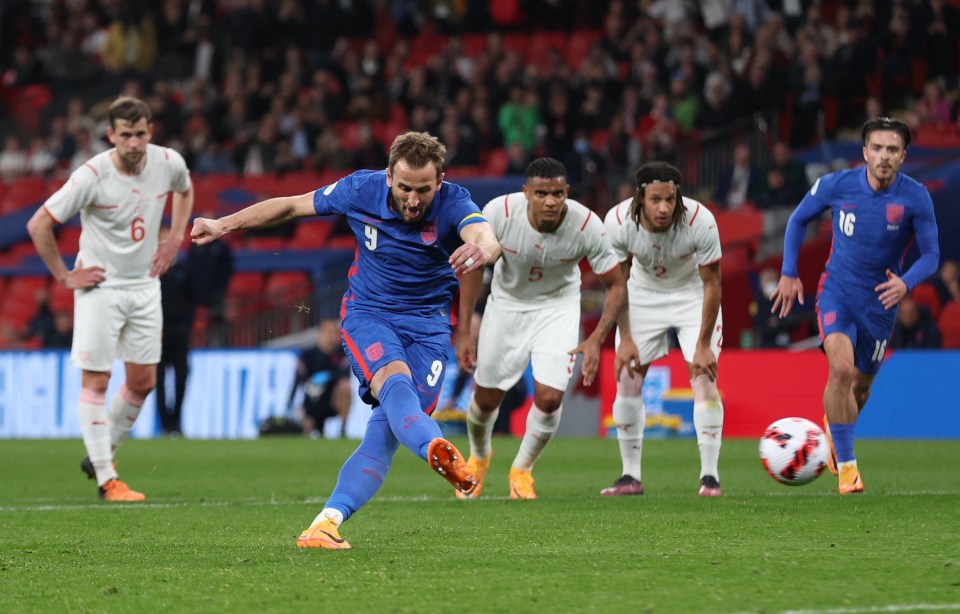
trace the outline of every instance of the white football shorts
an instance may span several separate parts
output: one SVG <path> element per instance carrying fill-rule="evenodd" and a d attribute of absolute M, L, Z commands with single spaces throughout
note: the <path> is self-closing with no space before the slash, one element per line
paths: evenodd
<path fill-rule="evenodd" d="M 71 358 L 73 363 L 81 369 L 100 372 L 110 371 L 116 358 L 125 362 L 146 365 L 159 363 L 161 355 L 162 312 L 160 283 L 126 287 L 95 288 L 75 290 L 74 329 Z"/>
<path fill-rule="evenodd" d="M 526 311 L 515 311 L 499 308 L 491 298 L 482 318 L 477 351 L 477 365 L 474 376 L 477 385 L 507 391 L 521 378 L 528 364 L 532 364 L 533 377 L 539 383 L 565 392 L 577 358 L 567 353 L 579 345 L 580 327 L 580 304 L 575 302 L 537 308 Z"/>
<path fill-rule="evenodd" d="M 682 354 L 687 363 L 692 362 L 700 332 L 702 318 L 703 298 L 702 291 L 691 289 L 673 291 L 665 293 L 646 291 L 629 294 L 628 310 L 632 337 L 637 346 L 641 364 L 648 364 L 666 355 L 669 351 L 668 338 L 669 329 L 675 327 Z M 718 313 L 717 319 L 711 338 L 711 348 L 718 359 L 722 340 L 722 308 Z M 617 331 L 616 346 L 620 343 L 619 331 Z"/>

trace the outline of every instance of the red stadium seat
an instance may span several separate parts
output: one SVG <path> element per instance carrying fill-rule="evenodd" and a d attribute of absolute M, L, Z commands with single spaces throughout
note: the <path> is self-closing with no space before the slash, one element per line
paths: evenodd
<path fill-rule="evenodd" d="M 297 223 L 294 235 L 287 245 L 288 248 L 295 249 L 318 249 L 324 247 L 327 240 L 335 225 L 335 222 L 328 220 L 311 220 L 309 221 L 301 221 Z"/>
<path fill-rule="evenodd" d="M 485 165 L 486 174 L 490 176 L 500 176 L 504 175 L 509 165 L 509 159 L 506 150 L 502 148 L 497 148 L 487 153 L 487 159 Z"/>
<path fill-rule="evenodd" d="M 80 226 L 60 226 L 57 230 L 56 236 L 58 246 L 62 254 L 76 254 L 79 250 L 79 238 L 82 230 Z"/>
<path fill-rule="evenodd" d="M 35 309 L 35 297 L 38 291 L 47 288 L 50 280 L 48 276 L 30 275 L 28 276 L 17 276 L 10 279 L 6 292 L 6 299 L 5 303 L 17 302 L 26 304 L 31 310 Z"/>
<path fill-rule="evenodd" d="M 934 286 L 928 283 L 920 283 L 910 293 L 911 298 L 917 303 L 926 307 L 930 312 L 935 321 L 939 316 L 941 311 L 941 305 L 940 298 Z"/>
<path fill-rule="evenodd" d="M 265 283 L 264 276 L 262 273 L 248 272 L 239 272 L 232 275 L 228 284 L 227 294 L 231 296 L 252 296 L 262 293 Z"/>
<path fill-rule="evenodd" d="M 603 32 L 599 30 L 580 30 L 574 32 L 569 36 L 566 46 L 566 62 L 571 66 L 575 68 L 579 67 L 583 60 L 589 52 L 593 44 L 603 37 Z"/>
<path fill-rule="evenodd" d="M 558 53 L 563 57 L 567 44 L 567 35 L 562 32 L 536 32 L 531 36 L 526 49 L 526 63 L 535 65 L 542 68 L 547 65 L 551 51 Z"/>
<path fill-rule="evenodd" d="M 74 304 L 74 291 L 64 286 L 63 284 L 54 282 L 50 287 L 50 307 L 53 312 L 64 311 L 72 311 Z"/>
<path fill-rule="evenodd" d="M 252 250 L 265 251 L 275 251 L 285 249 L 288 241 L 285 238 L 277 236 L 250 236 L 248 235 L 245 242 L 247 248 Z"/>
<path fill-rule="evenodd" d="M 10 213 L 28 207 L 36 207 L 43 202 L 52 190 L 48 190 L 46 180 L 39 178 L 21 178 L 6 184 L 0 183 L 0 214 Z"/>
<path fill-rule="evenodd" d="M 940 314 L 938 321 L 938 326 L 942 334 L 942 347 L 947 348 L 956 349 L 960 348 L 960 301 L 955 300 L 945 304 Z"/>

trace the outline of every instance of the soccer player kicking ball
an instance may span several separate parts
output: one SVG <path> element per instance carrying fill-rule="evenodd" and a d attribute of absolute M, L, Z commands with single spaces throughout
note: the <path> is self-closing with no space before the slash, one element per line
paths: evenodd
<path fill-rule="evenodd" d="M 467 422 L 471 453 L 466 469 L 479 480 L 472 493 L 456 492 L 458 498 L 473 498 L 479 495 L 492 457 L 491 434 L 503 398 L 532 362 L 535 399 L 527 417 L 526 430 L 508 476 L 511 499 L 536 499 L 532 467 L 558 428 L 564 394 L 578 353 L 584 355 L 582 370 L 585 385 L 590 385 L 597 374 L 601 343 L 615 324 L 626 300 L 626 285 L 600 218 L 580 203 L 568 199 L 567 169 L 553 158 L 538 158 L 527 166 L 522 191 L 492 199 L 483 210 L 502 246 L 502 258 L 495 266 L 490 295 L 480 328 L 474 393 L 468 405 Z M 578 346 L 580 323 L 580 263 L 584 257 L 607 289 L 601 319 L 590 336 Z"/>
<path fill-rule="evenodd" d="M 450 307 L 461 275 L 461 294 L 456 353 L 462 368 L 473 369 L 477 349 L 469 332 L 484 265 L 495 261 L 501 252 L 495 236 L 466 189 L 443 181 L 444 146 L 428 133 L 408 132 L 397 137 L 390 148 L 388 169 L 379 171 L 360 170 L 324 188 L 302 195 L 269 199 L 218 220 L 196 218 L 191 235 L 201 245 L 233 231 L 273 225 L 302 216 L 344 214 L 359 244 L 341 309 L 343 344 L 365 402 L 375 406 L 360 445 L 342 466 L 333 492 L 321 512 L 297 540 L 297 546 L 347 550 L 351 545 L 341 538 L 338 527 L 374 496 L 385 478 L 399 443 L 412 451 L 461 492 L 470 492 L 476 485 L 457 449 L 441 436 L 440 428 L 429 416 L 437 402 L 451 338 Z"/>
<path fill-rule="evenodd" d="M 682 175 L 679 170 L 666 163 L 650 162 L 636 170 L 636 196 L 618 204 L 606 214 L 605 222 L 614 249 L 628 278 L 628 310 L 619 321 L 615 367 L 617 390 L 613 411 L 623 467 L 622 476 L 600 494 L 607 496 L 643 495 L 641 471 L 642 444 L 646 417 L 641 395 L 642 384 L 651 362 L 668 354 L 668 329 L 676 327 L 681 350 L 687 365 L 694 396 L 693 419 L 701 457 L 699 496 L 721 496 L 718 467 L 723 421 L 723 408 L 717 386 L 722 321 L 721 304 L 720 240 L 714 217 L 700 202 L 681 196 Z"/>
<path fill-rule="evenodd" d="M 785 233 L 784 257 L 780 282 L 773 294 L 772 312 L 786 318 L 796 300 L 803 305 L 803 288 L 797 272 L 797 263 L 806 225 L 828 208 L 832 213 L 833 238 L 831 255 L 820 279 L 817 297 L 817 312 L 822 348 L 827 357 L 829 372 L 823 397 L 825 429 L 833 451 L 829 469 L 839 476 L 839 494 L 861 493 L 864 489 L 853 448 L 855 422 L 867 401 L 895 323 L 898 304 L 908 291 L 937 270 L 939 258 L 938 234 L 931 197 L 924 186 L 899 171 L 910 143 L 910 129 L 898 119 L 877 118 L 867 121 L 860 129 L 866 168 L 844 170 L 821 177 L 806 194 L 790 218 Z M 901 272 L 904 253 L 915 237 L 921 257 L 905 272 Z"/>
<path fill-rule="evenodd" d="M 107 135 L 114 148 L 95 156 L 73 172 L 68 182 L 45 202 L 29 220 L 27 228 L 39 255 L 56 280 L 74 291 L 75 329 L 70 360 L 83 370 L 77 416 L 87 454 L 80 467 L 98 483 L 99 497 L 109 501 L 142 501 L 146 497 L 119 480 L 113 462 L 113 452 L 129 434 L 148 394 L 156 387 L 156 365 L 160 361 L 162 320 L 160 278 L 175 258 L 193 207 L 194 194 L 187 166 L 178 152 L 150 144 L 152 128 L 150 109 L 142 100 L 123 96 L 110 105 Z M 78 213 L 82 217 L 78 256 L 72 271 L 65 266 L 52 228 L 66 221 Z M 113 363 L 117 356 L 125 362 L 125 382 L 107 407 L 105 396 Z M 167 196 L 173 192 L 171 230 L 163 241 L 158 238 Z"/>

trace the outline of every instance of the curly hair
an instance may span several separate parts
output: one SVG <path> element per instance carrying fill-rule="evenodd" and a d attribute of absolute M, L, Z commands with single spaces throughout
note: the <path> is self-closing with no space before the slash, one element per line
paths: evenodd
<path fill-rule="evenodd" d="M 636 192 L 630 208 L 630 214 L 639 229 L 641 222 L 641 218 L 645 189 L 647 185 L 654 183 L 670 183 L 676 186 L 676 199 L 677 205 L 674 210 L 672 224 L 675 226 L 683 222 L 685 215 L 685 209 L 682 205 L 682 196 L 681 192 L 682 174 L 676 167 L 664 162 L 650 162 L 640 166 L 636 173 Z"/>

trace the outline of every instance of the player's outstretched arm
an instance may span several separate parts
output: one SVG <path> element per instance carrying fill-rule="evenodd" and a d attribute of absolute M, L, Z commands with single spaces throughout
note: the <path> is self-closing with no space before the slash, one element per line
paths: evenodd
<path fill-rule="evenodd" d="M 27 229 L 33 243 L 42 260 L 55 279 L 69 289 L 76 289 L 92 287 L 105 280 L 105 270 L 98 266 L 84 268 L 80 262 L 73 270 L 68 269 L 64 262 L 56 241 L 54 230 L 55 222 L 53 218 L 42 205 L 34 214 L 28 222 Z"/>
<path fill-rule="evenodd" d="M 583 385 L 591 386 L 599 369 L 600 350 L 603 341 L 618 321 L 621 314 L 625 311 L 627 291 L 624 276 L 620 266 L 616 267 L 598 277 L 605 286 L 604 305 L 600 320 L 594 330 L 587 339 L 576 348 L 570 351 L 570 355 L 583 354 L 583 360 L 581 368 L 583 376 Z"/>
<path fill-rule="evenodd" d="M 500 245 L 493 231 L 492 227 L 487 221 L 469 224 L 461 229 L 460 234 L 464 244 L 457 248 L 449 258 L 449 262 L 458 275 L 472 272 L 488 264 L 494 264 L 499 257 L 501 252 Z"/>
<path fill-rule="evenodd" d="M 197 245 L 203 245 L 219 238 L 233 231 L 256 228 L 274 226 L 293 219 L 316 215 L 313 203 L 314 199 L 314 191 L 297 196 L 279 197 L 259 202 L 233 214 L 218 219 L 196 218 L 191 233 L 191 238 Z"/>

